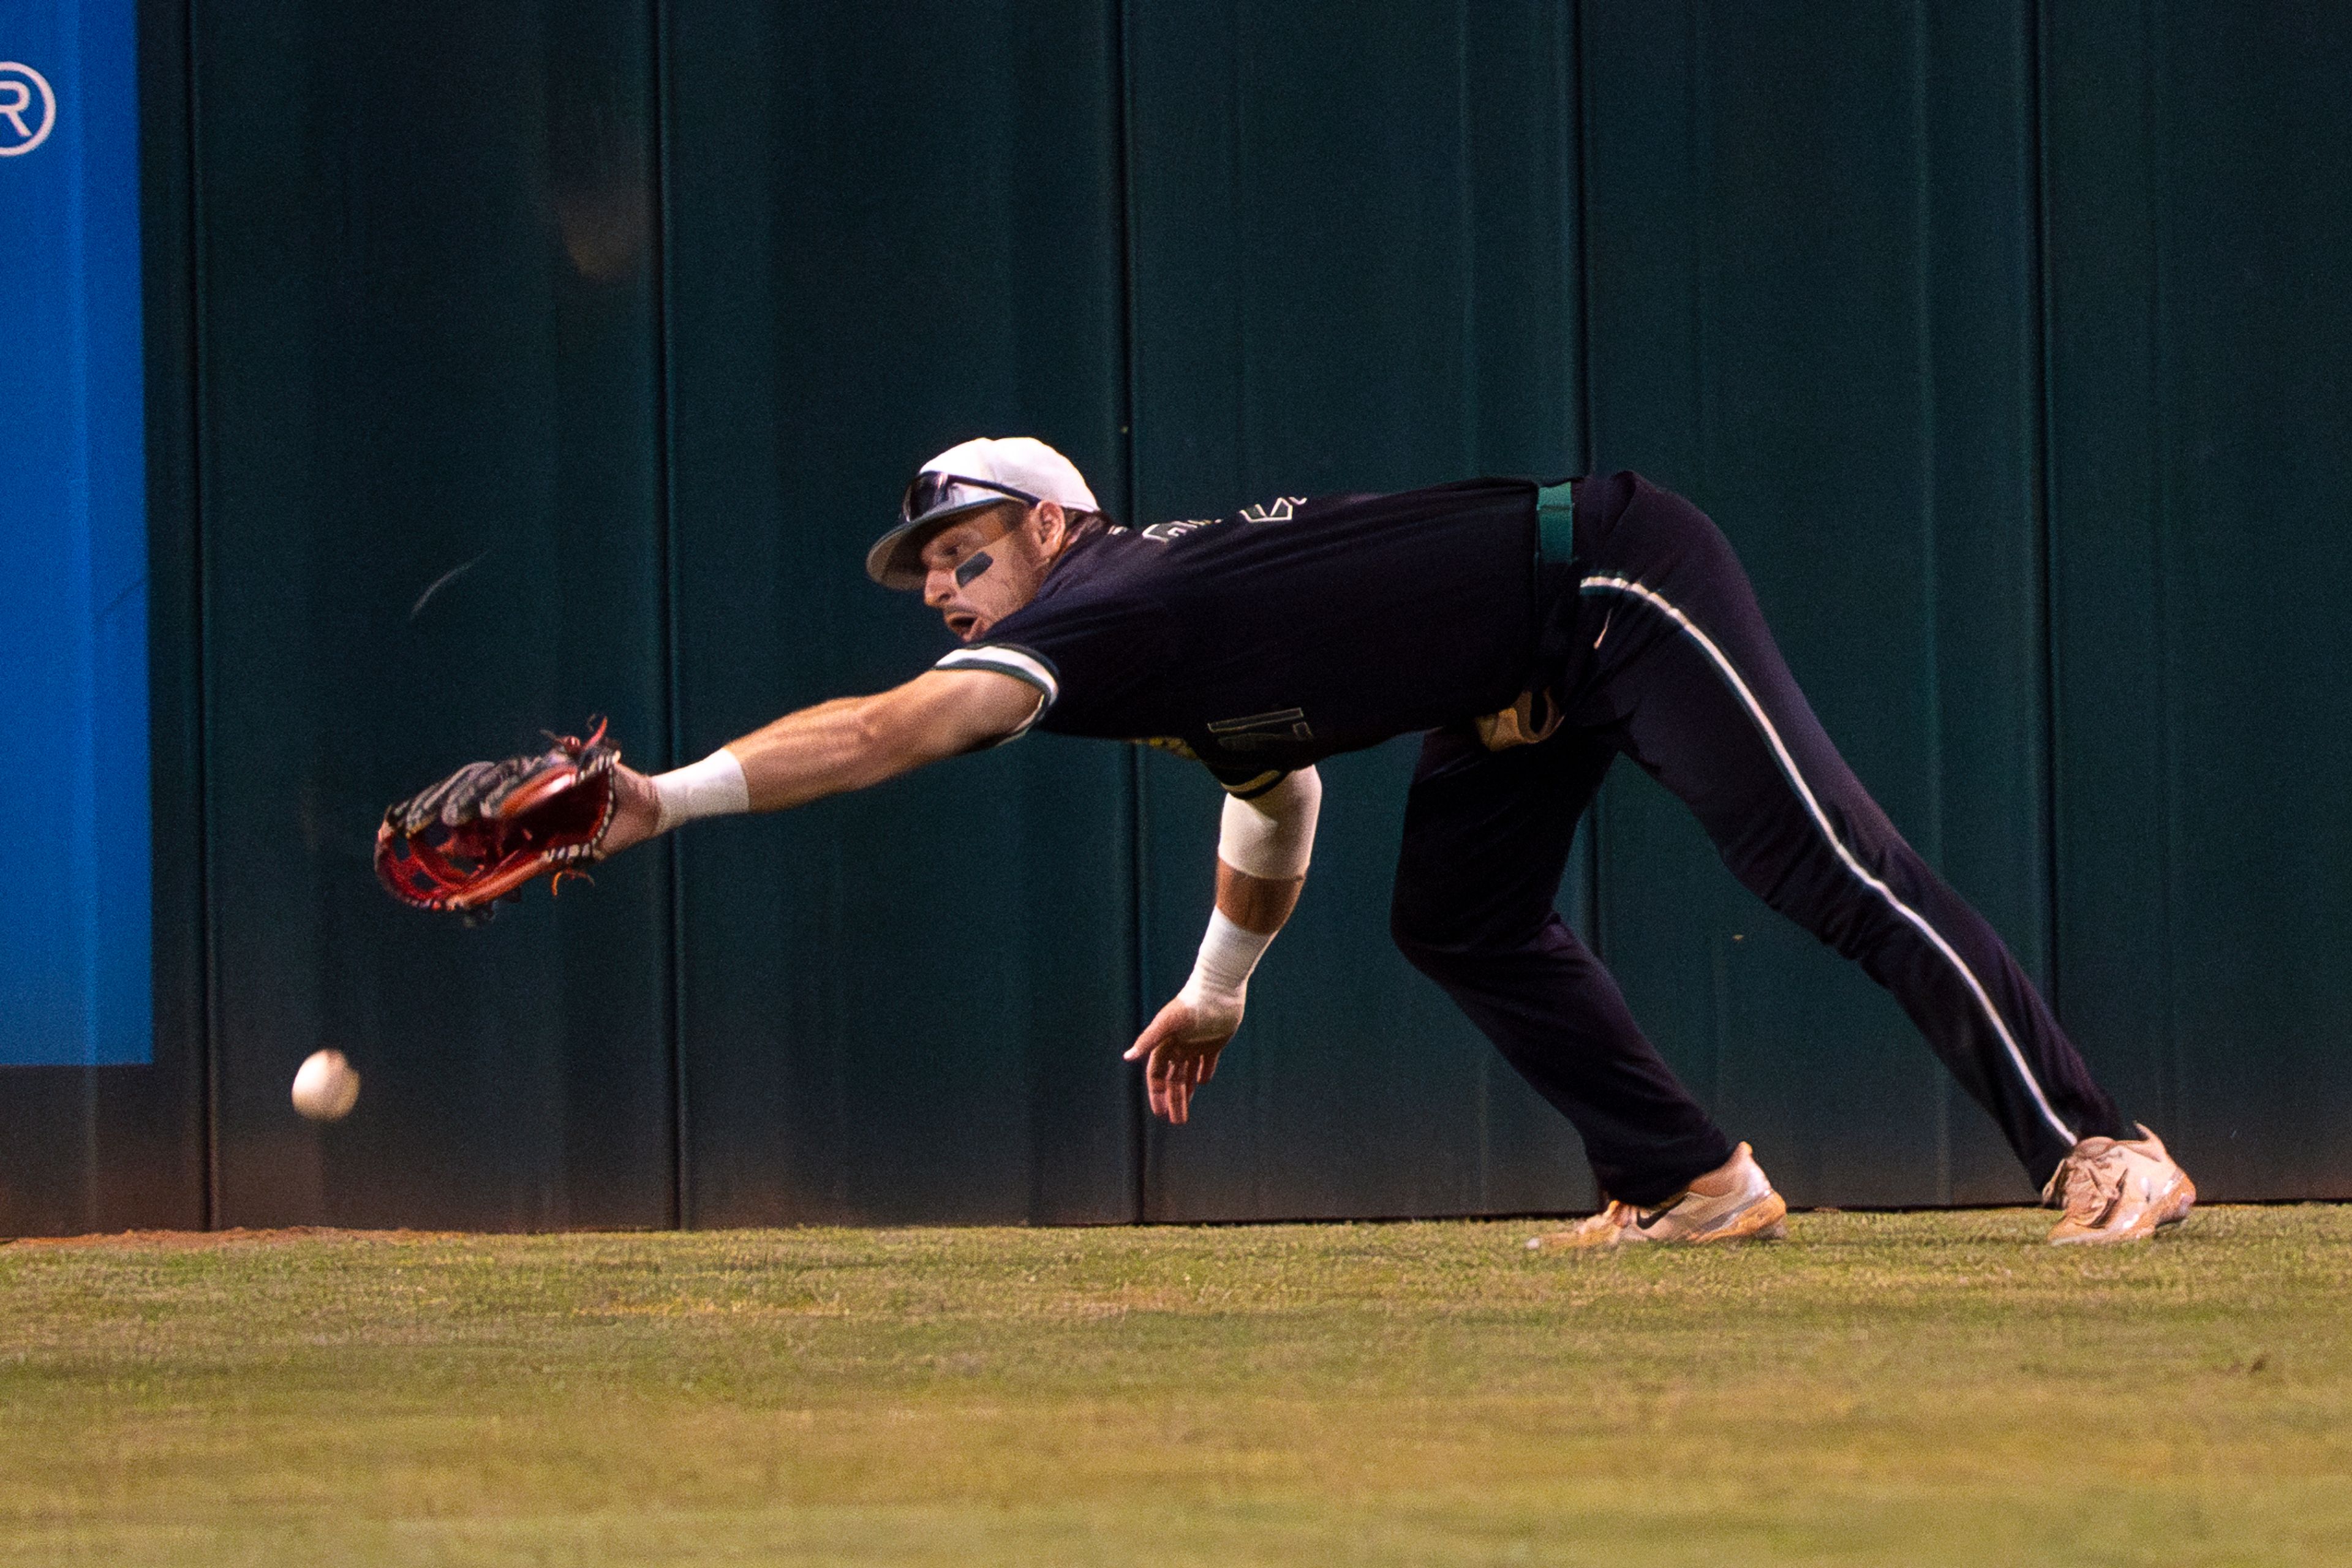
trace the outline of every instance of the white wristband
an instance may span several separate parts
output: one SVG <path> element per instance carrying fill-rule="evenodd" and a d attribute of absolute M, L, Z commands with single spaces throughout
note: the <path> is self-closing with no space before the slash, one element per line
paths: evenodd
<path fill-rule="evenodd" d="M 1252 931 L 1234 922 L 1221 910 L 1213 910 L 1192 972 L 1177 997 L 1193 1007 L 1205 1024 L 1230 1021 L 1236 1026 L 1244 1005 L 1248 979 L 1274 935 Z"/>
<path fill-rule="evenodd" d="M 660 797 L 660 815 L 656 832 L 667 832 L 691 819 L 743 813 L 749 810 L 748 784 L 740 762 L 724 747 L 698 762 L 650 778 Z"/>
<path fill-rule="evenodd" d="M 1309 864 L 1322 794 L 1318 773 L 1311 766 L 1291 773 L 1271 790 L 1251 802 L 1228 795 L 1223 809 L 1219 858 L 1236 870 L 1267 880 L 1285 880 L 1304 876 Z"/>

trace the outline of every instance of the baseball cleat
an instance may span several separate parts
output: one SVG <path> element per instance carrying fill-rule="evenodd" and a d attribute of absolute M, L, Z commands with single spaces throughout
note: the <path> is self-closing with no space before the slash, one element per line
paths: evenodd
<path fill-rule="evenodd" d="M 1742 1142 L 1727 1163 L 1696 1179 L 1690 1187 L 1654 1208 L 1612 1200 L 1602 1211 L 1567 1229 L 1533 1237 L 1527 1244 L 1529 1250 L 1589 1249 L 1657 1242 L 1693 1245 L 1741 1240 L 1778 1240 L 1786 1237 L 1786 1205 L 1756 1163 L 1749 1145 Z"/>
<path fill-rule="evenodd" d="M 2114 1243 L 2150 1238 L 2156 1232 L 2182 1223 L 2194 1205 L 2196 1194 L 2192 1182 L 2169 1155 L 2160 1139 L 2142 1123 L 2140 1140 L 2118 1140 L 2102 1136 L 2082 1140 L 2057 1169 L 2042 1193 L 2044 1204 L 2063 1207 L 2065 1214 L 2048 1237 L 2054 1245 Z"/>

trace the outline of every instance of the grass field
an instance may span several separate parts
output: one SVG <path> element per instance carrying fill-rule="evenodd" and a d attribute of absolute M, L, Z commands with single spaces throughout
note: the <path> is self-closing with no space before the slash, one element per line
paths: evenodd
<path fill-rule="evenodd" d="M 806 1231 L 514 1237 L 325 1234 L 0 1246 L 0 1563 L 2306 1563 L 2352 1561 L 2352 1209 L 2203 1209 L 2177 1238 L 2121 1253 L 2039 1247 L 2043 1214 L 1801 1215 L 1778 1247 L 1567 1259 L 1526 1254 L 1524 1223 L 1187 1229 Z"/>

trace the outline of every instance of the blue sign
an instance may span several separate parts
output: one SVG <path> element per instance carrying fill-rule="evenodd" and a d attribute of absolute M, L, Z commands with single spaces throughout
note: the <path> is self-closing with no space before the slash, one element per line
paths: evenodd
<path fill-rule="evenodd" d="M 0 1066 L 139 1064 L 152 1056 L 152 932 L 147 670 L 147 577 L 134 0 L 0 0 Z"/>

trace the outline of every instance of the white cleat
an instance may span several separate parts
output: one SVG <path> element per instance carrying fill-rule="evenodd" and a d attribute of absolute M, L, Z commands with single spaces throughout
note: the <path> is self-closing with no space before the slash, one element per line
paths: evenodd
<path fill-rule="evenodd" d="M 1755 1161 L 1749 1145 L 1742 1142 L 1727 1163 L 1696 1179 L 1689 1188 L 1654 1209 L 1613 1200 L 1601 1212 L 1567 1229 L 1533 1237 L 1527 1244 L 1528 1250 L 1582 1249 L 1653 1243 L 1696 1245 L 1743 1240 L 1778 1240 L 1786 1237 L 1786 1205 Z"/>
<path fill-rule="evenodd" d="M 2149 1129 L 2139 1123 L 2140 1140 L 2118 1140 L 2101 1136 L 2083 1140 L 2059 1167 L 2042 1191 L 2043 1203 L 2063 1207 L 2066 1213 L 2047 1237 L 2053 1245 L 2101 1244 L 2148 1239 L 2160 1230 L 2180 1224 L 2189 1214 L 2197 1194 L 2192 1183 Z"/>

